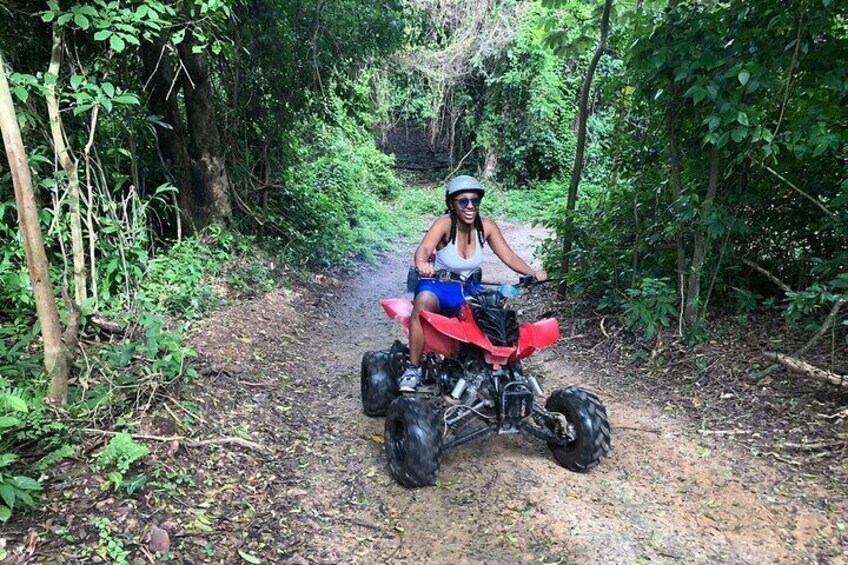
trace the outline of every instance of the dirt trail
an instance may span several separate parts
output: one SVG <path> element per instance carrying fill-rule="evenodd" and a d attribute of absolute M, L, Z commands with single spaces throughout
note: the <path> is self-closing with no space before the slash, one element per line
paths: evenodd
<path fill-rule="evenodd" d="M 394 255 L 354 280 L 330 313 L 329 335 L 317 337 L 317 343 L 333 343 L 331 348 L 316 357 L 318 371 L 339 377 L 330 392 L 333 411 L 347 416 L 330 430 L 336 445 L 318 456 L 325 462 L 315 467 L 310 484 L 315 508 L 345 517 L 348 527 L 333 526 L 313 536 L 314 547 L 324 547 L 330 559 L 374 562 L 390 558 L 404 561 L 447 562 L 575 562 L 634 563 L 640 560 L 662 561 L 758 563 L 800 560 L 810 549 L 818 530 L 828 525 L 827 517 L 810 508 L 790 509 L 762 493 L 767 472 L 742 476 L 732 454 L 709 453 L 682 434 L 678 426 L 658 411 L 620 399 L 576 371 L 552 351 L 531 360 L 530 366 L 547 376 L 546 390 L 576 383 L 598 391 L 607 403 L 614 434 L 614 456 L 595 472 L 580 476 L 556 467 L 543 443 L 524 436 L 509 436 L 468 446 L 446 453 L 441 472 L 442 487 L 411 491 L 395 485 L 388 475 L 380 442 L 384 422 L 361 415 L 357 386 L 357 364 L 363 351 L 385 347 L 399 334 L 395 322 L 384 320 L 377 305 L 379 297 L 398 295 L 406 262 Z M 519 253 L 528 256 L 530 232 L 520 226 L 505 226 L 505 235 Z M 496 264 L 486 264 L 487 279 L 513 280 Z"/>
<path fill-rule="evenodd" d="M 848 563 L 844 534 L 844 501 L 830 501 L 813 486 L 780 489 L 786 477 L 724 443 L 711 443 L 709 448 L 668 413 L 642 399 L 617 393 L 614 382 L 604 382 L 588 367 L 573 367 L 556 347 L 530 359 L 529 369 L 545 375 L 545 391 L 575 383 L 595 391 L 606 404 L 614 428 L 612 457 L 589 475 L 574 474 L 556 466 L 544 443 L 523 435 L 501 437 L 465 446 L 445 453 L 438 487 L 410 490 L 395 484 L 388 472 L 382 446 L 383 420 L 363 416 L 359 398 L 359 369 L 362 352 L 388 347 L 400 334 L 400 326 L 384 317 L 377 300 L 402 295 L 410 249 L 389 255 L 344 282 L 322 277 L 308 295 L 275 293 L 211 316 L 195 330 L 193 341 L 209 365 L 217 368 L 197 400 L 213 429 L 231 435 L 234 428 L 271 449 L 269 455 L 228 448 L 179 456 L 171 465 L 186 465 L 185 457 L 199 457 L 193 462 L 195 483 L 207 485 L 203 507 L 189 490 L 180 504 L 154 506 L 147 519 L 172 522 L 175 555 L 183 561 L 239 562 L 238 549 L 272 563 L 716 563 Z M 504 224 L 506 239 L 527 258 L 539 233 L 524 226 Z M 490 263 L 485 266 L 486 279 L 514 279 Z M 212 532 L 193 526 L 199 507 L 210 519 Z M 218 551 L 209 558 L 208 543 Z"/>

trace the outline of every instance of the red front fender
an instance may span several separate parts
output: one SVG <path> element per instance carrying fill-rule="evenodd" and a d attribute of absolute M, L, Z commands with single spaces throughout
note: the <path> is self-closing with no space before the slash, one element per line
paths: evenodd
<path fill-rule="evenodd" d="M 518 350 L 516 356 L 517 359 L 522 359 L 529 356 L 539 349 L 553 345 L 560 337 L 557 319 L 549 318 L 532 323 L 528 323 L 521 326 L 519 335 Z"/>

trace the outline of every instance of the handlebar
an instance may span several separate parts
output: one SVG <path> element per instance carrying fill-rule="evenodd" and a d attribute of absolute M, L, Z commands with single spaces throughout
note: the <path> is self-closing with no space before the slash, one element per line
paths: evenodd
<path fill-rule="evenodd" d="M 517 289 L 528 289 L 549 282 L 554 279 L 547 279 L 544 281 L 538 281 L 533 274 L 520 276 L 517 283 L 510 283 L 487 281 L 480 281 L 478 273 L 477 280 L 472 276 L 464 279 L 455 274 L 445 271 L 436 271 L 430 276 L 421 275 L 416 267 L 411 267 L 408 277 L 407 284 L 408 289 L 411 293 L 415 290 L 418 280 L 431 280 L 445 282 L 455 282 L 460 283 L 473 282 L 481 286 L 498 287 L 498 289 L 504 297 L 517 296 Z M 515 292 L 508 290 L 512 288 Z"/>

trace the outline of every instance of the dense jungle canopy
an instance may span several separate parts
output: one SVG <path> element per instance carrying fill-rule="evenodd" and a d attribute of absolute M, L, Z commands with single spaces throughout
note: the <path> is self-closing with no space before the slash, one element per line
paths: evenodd
<path fill-rule="evenodd" d="M 831 0 L 334 0 L 67 1 L 0 0 L 0 112 L 5 146 L 0 158 L 0 522 L 33 505 L 52 464 L 78 453 L 79 428 L 110 427 L 135 410 L 152 385 L 197 378 L 183 335 L 185 324 L 204 316 L 230 296 L 248 296 L 303 279 L 308 272 L 367 260 L 396 240 L 420 237 L 420 216 L 442 213 L 444 181 L 454 174 L 476 174 L 489 189 L 486 212 L 544 225 L 550 235 L 540 249 L 547 269 L 568 301 L 619 318 L 645 344 L 667 331 L 690 348 L 713 338 L 719 315 L 743 324 L 761 314 L 810 340 L 802 351 L 762 344 L 798 362 L 824 337 L 834 353 L 828 363 L 800 369 L 844 391 L 848 287 L 848 3 Z M 117 486 L 138 456 L 129 438 L 118 459 L 95 462 Z M 12 130 L 19 130 L 23 145 L 15 146 Z M 777 361 L 754 377 L 776 371 Z"/>

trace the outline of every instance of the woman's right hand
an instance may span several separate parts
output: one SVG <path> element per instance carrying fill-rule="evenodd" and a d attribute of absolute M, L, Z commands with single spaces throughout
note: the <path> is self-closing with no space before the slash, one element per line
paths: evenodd
<path fill-rule="evenodd" d="M 416 264 L 416 268 L 419 274 L 420 275 L 426 277 L 432 277 L 435 271 L 432 263 L 425 261 L 417 261 Z"/>

